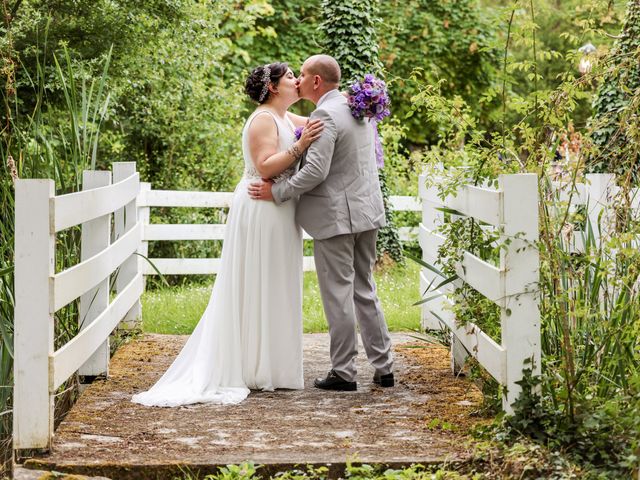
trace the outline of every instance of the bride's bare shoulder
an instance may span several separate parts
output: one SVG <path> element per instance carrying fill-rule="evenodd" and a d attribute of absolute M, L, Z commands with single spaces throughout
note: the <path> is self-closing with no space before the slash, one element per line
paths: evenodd
<path fill-rule="evenodd" d="M 305 126 L 308 120 L 308 117 L 301 116 L 290 112 L 287 112 L 287 116 L 296 127 Z"/>
<path fill-rule="evenodd" d="M 263 110 L 255 112 L 249 120 L 248 131 L 249 137 L 254 139 L 277 136 L 278 131 L 276 121 L 270 113 Z"/>

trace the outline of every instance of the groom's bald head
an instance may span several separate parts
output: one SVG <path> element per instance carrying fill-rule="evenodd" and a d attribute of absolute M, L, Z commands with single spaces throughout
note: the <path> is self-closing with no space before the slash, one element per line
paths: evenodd
<path fill-rule="evenodd" d="M 300 97 L 311 101 L 316 104 L 325 93 L 338 88 L 340 82 L 341 76 L 340 68 L 337 62 L 333 57 L 326 55 L 315 55 L 308 58 L 301 67 L 299 76 L 297 82 L 298 93 Z"/>
<path fill-rule="evenodd" d="M 320 54 L 318 55 L 314 55 L 308 58 L 305 62 L 307 66 L 309 73 L 320 76 L 325 83 L 336 87 L 339 85 L 341 77 L 341 71 L 338 62 L 332 57 L 328 55 Z"/>

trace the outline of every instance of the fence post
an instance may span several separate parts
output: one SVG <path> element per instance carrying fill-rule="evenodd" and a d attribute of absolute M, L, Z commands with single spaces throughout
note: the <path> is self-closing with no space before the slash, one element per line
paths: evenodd
<path fill-rule="evenodd" d="M 600 248 L 602 239 L 606 241 L 614 230 L 615 226 L 615 213 L 611 207 L 615 196 L 617 192 L 616 179 L 615 174 L 587 174 L 585 188 L 586 192 L 587 210 L 588 219 L 592 229 L 596 248 Z"/>
<path fill-rule="evenodd" d="M 114 212 L 114 219 L 115 239 L 119 238 L 125 233 L 135 226 L 137 222 L 137 196 L 128 204 Z M 121 292 L 133 278 L 137 275 L 139 267 L 138 256 L 133 255 L 123 262 L 119 269 L 115 283 L 117 293 Z M 142 317 L 142 310 L 139 298 L 122 320 L 119 328 L 127 330 L 132 330 L 140 328 Z M 136 172 L 136 162 L 113 162 L 113 183 L 120 182 Z"/>
<path fill-rule="evenodd" d="M 138 206 L 138 217 L 143 226 L 143 236 L 138 253 L 148 258 L 148 242 L 143 239 L 145 234 L 144 229 L 146 225 L 149 225 L 150 221 L 150 206 Z M 140 182 L 140 196 L 146 196 L 147 192 L 151 191 L 151 183 L 145 182 Z M 143 272 L 146 270 L 144 263 L 148 260 L 139 256 L 138 258 L 139 270 Z M 146 276 L 143 276 L 143 285 L 146 285 Z"/>
<path fill-rule="evenodd" d="M 503 408 L 508 414 L 513 413 L 512 405 L 521 393 L 521 386 L 515 383 L 523 379 L 523 368 L 530 368 L 534 376 L 539 375 L 541 358 L 539 298 L 539 255 L 537 243 L 539 238 L 538 221 L 538 180 L 535 174 L 500 175 L 500 186 L 503 193 L 502 209 L 504 230 L 501 242 L 508 242 L 505 249 L 501 249 L 500 267 L 504 272 L 503 277 L 505 297 L 501 315 L 502 345 L 506 352 L 506 393 L 503 397 Z"/>
<path fill-rule="evenodd" d="M 111 215 L 107 214 L 89 221 L 82 224 L 81 243 L 81 261 L 84 261 L 109 247 L 111 234 Z M 79 315 L 80 331 L 86 328 L 109 306 L 109 276 L 103 281 L 80 297 Z M 104 374 L 108 375 L 108 369 L 110 354 L 109 340 L 108 338 L 80 368 L 78 372 L 80 376 L 92 377 Z M 111 185 L 111 171 L 83 171 L 83 190 L 87 190 Z"/>
<path fill-rule="evenodd" d="M 454 376 L 462 374 L 464 366 L 469 356 L 469 353 L 455 334 L 451 331 L 449 335 L 450 343 L 450 364 L 451 370 Z M 453 222 L 466 218 L 463 216 L 452 214 L 450 216 L 450 221 Z M 442 221 L 444 221 L 444 215 L 441 214 Z M 455 281 L 453 285 L 456 285 Z"/>
<path fill-rule="evenodd" d="M 432 190 L 435 191 L 435 187 L 426 188 L 427 175 L 421 174 L 419 177 L 419 195 L 422 201 L 422 224 L 430 230 L 433 230 L 443 223 L 443 215 L 434 208 L 431 202 L 425 199 L 430 195 Z M 422 330 L 441 330 L 442 326 L 439 321 L 429 310 L 429 303 L 421 305 L 421 326 Z M 428 285 L 423 279 L 423 274 L 428 282 L 438 275 L 425 268 L 421 268 L 422 275 L 420 275 L 420 296 L 424 293 Z M 423 261 L 430 261 L 423 251 L 422 257 Z M 435 282 L 436 286 L 438 282 L 436 278 Z"/>
<path fill-rule="evenodd" d="M 51 211 L 52 199 L 55 194 L 55 186 L 52 180 L 25 179 L 16 181 L 15 188 L 15 293 L 14 338 L 13 450 L 37 448 L 48 449 L 53 435 L 54 417 L 54 396 L 50 391 L 49 356 L 53 353 L 54 343 L 53 278 L 55 271 L 55 235 Z"/>

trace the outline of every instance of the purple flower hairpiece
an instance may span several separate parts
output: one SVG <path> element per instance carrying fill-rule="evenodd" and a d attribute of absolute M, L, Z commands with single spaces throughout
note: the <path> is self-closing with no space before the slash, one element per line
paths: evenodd
<path fill-rule="evenodd" d="M 373 122 L 374 132 L 376 164 L 380 168 L 384 167 L 384 162 L 382 144 L 378 132 L 377 124 L 390 114 L 390 101 L 385 82 L 377 78 L 372 74 L 365 74 L 363 79 L 355 82 L 348 88 L 348 104 L 354 118 L 359 119 L 369 118 Z"/>

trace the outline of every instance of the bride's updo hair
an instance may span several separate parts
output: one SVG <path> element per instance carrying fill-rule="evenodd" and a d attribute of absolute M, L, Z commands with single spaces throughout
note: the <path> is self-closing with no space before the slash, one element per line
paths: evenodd
<path fill-rule="evenodd" d="M 267 81 L 265 77 L 265 69 L 268 67 L 270 71 L 269 74 L 269 81 L 271 85 L 276 86 L 278 85 L 279 81 L 287 72 L 289 68 L 287 63 L 277 62 L 257 67 L 250 73 L 245 82 L 245 93 L 253 100 L 260 104 L 266 102 L 269 98 L 271 93 L 269 91 L 267 86 L 265 92 L 265 85 Z"/>

